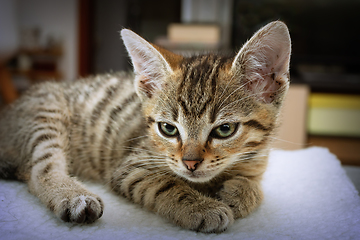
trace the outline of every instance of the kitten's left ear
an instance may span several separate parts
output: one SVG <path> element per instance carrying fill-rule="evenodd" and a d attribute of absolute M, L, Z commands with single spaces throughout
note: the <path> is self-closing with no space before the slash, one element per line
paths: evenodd
<path fill-rule="evenodd" d="M 136 75 L 135 80 L 135 87 L 138 94 L 142 99 L 151 98 L 154 93 L 161 88 L 166 78 L 173 73 L 173 71 L 169 63 L 164 56 L 159 50 L 142 38 L 130 30 L 124 28 L 121 32 L 121 36 L 123 40 L 125 46 L 131 58 L 134 69 Z M 161 50 L 165 53 L 173 54 L 165 50 Z"/>
<path fill-rule="evenodd" d="M 283 98 L 284 94 L 288 88 L 289 82 L 289 67 L 291 48 L 291 42 L 289 32 L 287 26 L 282 22 L 276 21 L 270 23 L 255 33 L 251 39 L 244 45 L 235 58 L 232 64 L 232 70 L 235 74 L 239 75 L 242 80 L 242 84 L 260 101 L 267 103 L 277 102 Z"/>

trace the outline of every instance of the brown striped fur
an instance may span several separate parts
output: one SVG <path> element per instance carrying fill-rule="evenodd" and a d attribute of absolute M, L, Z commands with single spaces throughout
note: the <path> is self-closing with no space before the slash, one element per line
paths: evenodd
<path fill-rule="evenodd" d="M 273 22 L 258 31 L 234 57 L 225 57 L 214 54 L 199 55 L 188 58 L 175 54 L 149 43 L 129 30 L 123 29 L 121 34 L 133 63 L 135 74 L 119 73 L 96 76 L 71 83 L 46 83 L 34 86 L 17 101 L 2 112 L 0 120 L 0 176 L 6 178 L 16 178 L 27 183 L 31 192 L 62 220 L 81 223 L 92 222 L 101 217 L 104 207 L 101 198 L 90 192 L 76 178 L 95 180 L 109 186 L 113 191 L 187 229 L 204 232 L 222 232 L 237 218 L 246 216 L 259 206 L 263 197 L 260 182 L 266 167 L 271 136 L 278 124 L 277 117 L 289 83 L 290 38 L 285 23 Z M 174 136 L 165 132 L 174 130 Z M 232 131 L 224 137 L 219 135 L 227 132 Z"/>

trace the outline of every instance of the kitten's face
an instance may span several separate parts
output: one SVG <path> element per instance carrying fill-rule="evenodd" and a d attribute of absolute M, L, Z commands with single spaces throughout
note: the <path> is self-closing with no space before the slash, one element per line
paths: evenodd
<path fill-rule="evenodd" d="M 233 58 L 225 58 L 214 55 L 208 55 L 189 58 L 185 58 L 150 44 L 145 40 L 129 30 L 122 30 L 121 34 L 132 61 L 136 75 L 135 80 L 135 88 L 143 103 L 144 114 L 149 127 L 149 135 L 155 149 L 159 154 L 156 159 L 164 158 L 167 165 L 177 174 L 193 182 L 206 182 L 217 176 L 220 172 L 237 170 L 237 174 L 246 174 L 252 177 L 251 169 L 259 169 L 258 160 L 263 158 L 266 154 L 269 136 L 276 125 L 277 116 L 289 84 L 289 65 L 291 46 L 288 29 L 283 22 L 272 22 L 265 26 L 254 35 Z"/>
<path fill-rule="evenodd" d="M 232 165 L 246 160 L 250 153 L 265 147 L 266 142 L 261 143 L 262 140 L 266 139 L 272 127 L 267 131 L 259 131 L 243 124 L 257 118 L 260 113 L 265 120 L 261 124 L 271 126 L 275 116 L 271 112 L 272 108 L 268 108 L 251 98 L 245 87 L 239 83 L 229 70 L 231 59 L 212 56 L 204 56 L 184 61 L 179 70 L 168 79 L 163 87 L 162 92 L 152 97 L 144 104 L 145 112 L 149 126 L 149 134 L 155 147 L 160 154 L 165 155 L 165 162 L 175 173 L 193 182 L 205 182 L 210 180 L 226 169 L 230 169 Z"/>

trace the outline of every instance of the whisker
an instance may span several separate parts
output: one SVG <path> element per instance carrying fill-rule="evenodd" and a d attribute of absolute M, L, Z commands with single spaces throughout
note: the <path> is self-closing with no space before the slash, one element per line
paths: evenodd
<path fill-rule="evenodd" d="M 281 86 L 278 90 L 274 91 L 264 91 L 258 92 L 248 95 L 247 96 L 235 101 L 230 103 L 222 108 L 222 110 L 226 109 L 239 102 L 246 100 L 246 99 L 254 96 L 259 95 L 266 93 L 274 93 L 283 91 L 287 86 L 285 83 L 283 86 Z"/>
<path fill-rule="evenodd" d="M 148 135 L 144 135 L 142 136 L 141 136 L 129 139 L 124 142 L 127 142 L 137 140 L 139 139 L 148 137 Z"/>
<path fill-rule="evenodd" d="M 221 103 L 218 108 L 221 109 L 226 100 L 232 95 L 236 92 L 245 87 L 246 83 L 242 85 L 237 88 L 226 97 Z"/>
<path fill-rule="evenodd" d="M 232 75 L 231 79 L 229 80 L 221 94 L 218 98 L 221 99 L 225 93 L 227 89 L 231 82 L 232 84 L 233 82 L 233 80 L 236 79 L 236 75 L 234 75 L 236 74 Z M 221 103 L 220 107 L 222 105 Z"/>
<path fill-rule="evenodd" d="M 288 143 L 294 145 L 303 147 L 304 146 L 310 146 L 310 144 L 306 144 L 297 142 L 290 141 L 283 139 L 275 137 L 269 136 L 268 137 L 277 141 L 282 141 L 280 142 Z"/>

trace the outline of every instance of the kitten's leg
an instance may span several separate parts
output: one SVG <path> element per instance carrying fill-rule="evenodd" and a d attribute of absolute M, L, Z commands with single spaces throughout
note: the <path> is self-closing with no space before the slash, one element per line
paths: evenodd
<path fill-rule="evenodd" d="M 30 158 L 27 173 L 31 174 L 28 178 L 28 185 L 31 193 L 35 195 L 52 211 L 60 218 L 65 221 L 75 222 L 79 223 L 86 222 L 92 222 L 101 217 L 103 210 L 103 204 L 100 198 L 87 190 L 84 186 L 74 178 L 69 176 L 68 172 L 66 159 L 67 155 L 65 150 L 68 145 L 68 141 L 67 130 L 61 120 L 55 121 L 53 115 L 52 118 L 42 119 L 35 128 L 30 136 L 30 140 L 27 145 L 26 149 Z"/>
<path fill-rule="evenodd" d="M 173 176 L 160 173 L 155 173 L 141 167 L 135 168 L 128 167 L 127 169 L 122 169 L 115 173 L 111 183 L 113 190 L 118 193 L 156 213 L 168 219 L 177 225 L 187 229 L 203 232 L 221 232 L 227 229 L 233 222 L 233 214 L 230 208 L 225 204 L 212 198 L 204 196 L 197 191 L 193 189 L 185 182 Z"/>
<path fill-rule="evenodd" d="M 52 211 L 60 218 L 64 221 L 71 222 L 84 223 L 82 222 L 90 223 L 100 218 L 103 212 L 103 204 L 101 198 L 90 192 L 75 179 L 67 175 L 66 171 L 64 169 L 64 163 L 60 156 L 55 154 L 47 160 L 34 166 L 31 171 L 31 176 L 28 183 L 30 191 L 35 195 Z"/>
<path fill-rule="evenodd" d="M 260 204 L 263 198 L 263 194 L 261 188 L 260 181 L 260 177 L 249 177 L 237 176 L 232 179 L 225 181 L 222 189 L 218 193 L 219 198 L 220 196 L 221 201 L 228 205 L 232 210 L 234 214 L 235 219 L 245 217 L 257 208 Z"/>

